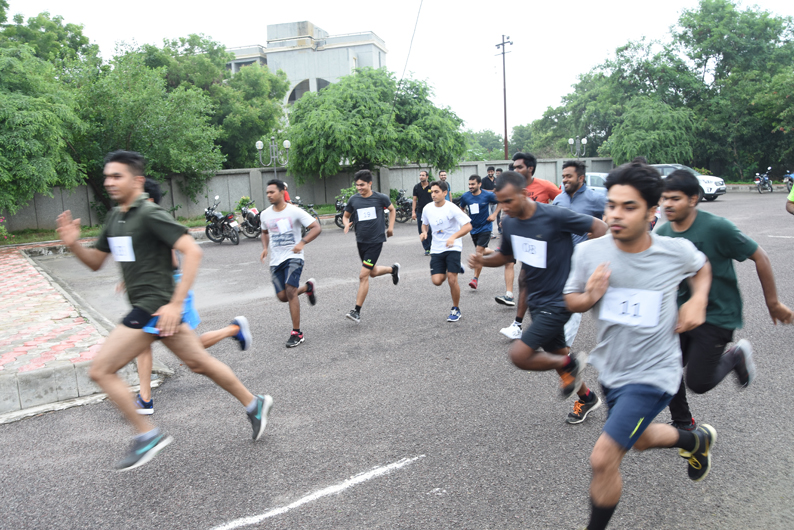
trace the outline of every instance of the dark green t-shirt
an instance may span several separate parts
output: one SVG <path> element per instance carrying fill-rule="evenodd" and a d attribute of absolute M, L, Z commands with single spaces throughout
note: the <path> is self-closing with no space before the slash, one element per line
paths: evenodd
<path fill-rule="evenodd" d="M 706 322 L 727 329 L 738 329 L 743 326 L 742 313 L 742 300 L 734 267 L 733 260 L 743 262 L 757 250 L 758 244 L 740 231 L 731 221 L 706 211 L 698 210 L 697 217 L 688 230 L 681 232 L 674 232 L 671 222 L 659 227 L 657 233 L 662 236 L 686 238 L 708 257 L 712 270 L 712 282 L 708 300 Z M 690 298 L 689 284 L 685 281 L 679 286 L 678 302 L 679 306 Z"/>
<path fill-rule="evenodd" d="M 108 213 L 105 226 L 96 243 L 95 248 L 103 252 L 113 253 L 115 260 L 120 262 L 126 289 L 131 305 L 152 313 L 170 301 L 174 290 L 173 266 L 171 249 L 178 239 L 187 232 L 187 228 L 179 224 L 161 207 L 147 200 L 148 196 L 144 192 L 131 206 L 127 212 L 122 212 L 117 206 Z"/>

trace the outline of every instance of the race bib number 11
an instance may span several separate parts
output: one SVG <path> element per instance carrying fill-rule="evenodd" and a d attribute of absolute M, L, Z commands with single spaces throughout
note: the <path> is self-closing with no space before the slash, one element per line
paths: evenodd
<path fill-rule="evenodd" d="M 655 327 L 659 322 L 663 293 L 660 291 L 656 291 L 609 287 L 602 300 L 598 319 L 625 325 L 639 327 Z"/>

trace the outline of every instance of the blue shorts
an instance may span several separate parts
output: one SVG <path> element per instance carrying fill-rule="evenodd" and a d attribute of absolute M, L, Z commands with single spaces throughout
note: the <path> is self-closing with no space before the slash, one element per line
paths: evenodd
<path fill-rule="evenodd" d="M 667 407 L 673 396 L 654 386 L 643 384 L 629 384 L 618 388 L 610 389 L 602 385 L 602 389 L 606 397 L 608 408 L 608 418 L 602 430 L 628 452 L 659 413 Z"/>
<path fill-rule="evenodd" d="M 294 258 L 290 258 L 276 266 L 270 266 L 272 280 L 276 293 L 283 292 L 288 284 L 296 288 L 300 286 L 300 275 L 301 277 L 304 262 L 302 259 Z"/>

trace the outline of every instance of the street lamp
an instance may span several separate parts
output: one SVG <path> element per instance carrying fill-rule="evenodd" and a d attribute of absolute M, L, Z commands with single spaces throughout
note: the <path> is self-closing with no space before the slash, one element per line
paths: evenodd
<path fill-rule="evenodd" d="M 585 152 L 585 147 L 587 143 L 587 138 L 581 138 L 577 136 L 575 141 L 573 137 L 568 139 L 569 148 L 572 155 L 577 157 L 584 156 Z"/>
<path fill-rule="evenodd" d="M 273 135 L 270 139 L 269 149 L 270 159 L 266 164 L 263 159 L 263 154 L 264 144 L 261 140 L 256 142 L 256 146 L 259 156 L 259 162 L 261 166 L 266 167 L 273 166 L 274 172 L 274 178 L 278 178 L 277 169 L 278 165 L 285 166 L 288 164 L 289 156 L 289 151 L 291 144 L 289 140 L 284 140 L 283 144 L 283 150 L 278 147 L 275 137 Z"/>

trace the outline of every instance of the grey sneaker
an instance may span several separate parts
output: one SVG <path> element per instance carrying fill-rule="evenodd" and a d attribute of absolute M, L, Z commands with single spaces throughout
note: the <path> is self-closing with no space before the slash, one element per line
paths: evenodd
<path fill-rule="evenodd" d="M 499 304 L 513 307 L 515 304 L 514 298 L 505 295 L 503 296 L 499 296 L 495 297 L 495 301 Z"/>
<path fill-rule="evenodd" d="M 273 404 L 273 398 L 268 395 L 257 395 L 257 406 L 254 412 L 247 414 L 253 429 L 252 437 L 254 441 L 258 440 L 262 435 L 266 427 Z"/>
<path fill-rule="evenodd" d="M 599 408 L 602 404 L 601 399 L 593 392 L 590 393 L 594 394 L 595 399 L 590 402 L 586 402 L 579 398 L 574 404 L 573 411 L 569 413 L 565 421 L 569 424 L 579 424 L 585 421 L 586 417 L 590 412 Z"/>
<path fill-rule="evenodd" d="M 172 437 L 163 433 L 159 433 L 150 440 L 142 441 L 134 439 L 131 447 L 125 457 L 114 466 L 119 471 L 127 471 L 141 466 L 147 463 L 163 449 L 173 441 Z"/>
<path fill-rule="evenodd" d="M 351 320 L 357 323 L 360 323 L 360 313 L 354 309 L 353 309 L 345 315 L 347 319 Z"/>
<path fill-rule="evenodd" d="M 754 380 L 756 372 L 756 367 L 753 358 L 753 349 L 751 343 L 745 339 L 741 339 L 728 351 L 737 355 L 737 362 L 734 368 L 737 376 L 739 385 L 744 389 Z"/>

